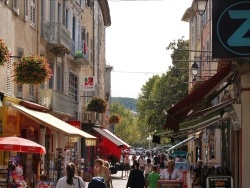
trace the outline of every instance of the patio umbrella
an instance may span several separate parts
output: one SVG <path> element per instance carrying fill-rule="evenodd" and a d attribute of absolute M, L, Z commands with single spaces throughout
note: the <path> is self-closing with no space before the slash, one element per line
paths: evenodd
<path fill-rule="evenodd" d="M 36 153 L 45 154 L 46 152 L 46 148 L 30 140 L 14 136 L 9 136 L 11 137 L 0 137 L 0 150 L 8 151 L 19 152 L 32 153 Z"/>

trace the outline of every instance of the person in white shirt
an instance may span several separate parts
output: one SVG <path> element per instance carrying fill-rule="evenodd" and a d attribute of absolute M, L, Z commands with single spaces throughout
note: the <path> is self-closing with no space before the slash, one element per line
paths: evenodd
<path fill-rule="evenodd" d="M 182 174 L 178 169 L 173 166 L 175 166 L 175 162 L 171 160 L 170 159 L 167 163 L 167 169 L 165 169 L 161 172 L 160 176 L 161 175 L 160 179 L 169 180 L 178 180 L 182 179 Z"/>
<path fill-rule="evenodd" d="M 81 177 L 77 176 L 76 177 L 76 173 L 75 164 L 73 163 L 68 163 L 66 167 L 66 175 L 58 180 L 57 185 L 56 183 L 56 188 L 85 188 L 85 183 Z"/>

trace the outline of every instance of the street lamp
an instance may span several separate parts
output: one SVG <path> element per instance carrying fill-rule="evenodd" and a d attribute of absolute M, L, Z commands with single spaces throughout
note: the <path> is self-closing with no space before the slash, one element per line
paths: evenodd
<path fill-rule="evenodd" d="M 208 0 L 196 0 L 197 5 L 197 9 L 200 16 L 201 14 L 201 17 L 204 13 L 205 12 Z"/>
<path fill-rule="evenodd" d="M 150 148 L 150 143 L 152 140 L 152 136 L 150 135 L 146 138 L 149 143 L 149 150 Z"/>
<path fill-rule="evenodd" d="M 191 67 L 192 75 L 195 76 L 199 73 L 198 72 L 199 67 L 196 62 L 194 62 Z"/>

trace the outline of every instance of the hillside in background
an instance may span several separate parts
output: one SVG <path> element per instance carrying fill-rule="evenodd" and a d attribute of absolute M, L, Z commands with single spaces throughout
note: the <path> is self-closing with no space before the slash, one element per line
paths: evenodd
<path fill-rule="evenodd" d="M 130 111 L 135 111 L 135 112 L 137 111 L 136 108 L 137 99 L 132 98 L 120 97 L 111 97 L 111 103 L 117 102 L 125 106 L 126 108 L 132 110 Z"/>

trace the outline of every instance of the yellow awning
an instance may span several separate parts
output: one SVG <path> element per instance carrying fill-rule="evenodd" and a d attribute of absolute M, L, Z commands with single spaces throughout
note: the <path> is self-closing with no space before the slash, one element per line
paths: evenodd
<path fill-rule="evenodd" d="M 88 146 L 95 146 L 96 144 L 96 137 L 93 136 L 69 124 L 55 117 L 48 113 L 31 110 L 19 105 L 11 104 L 11 107 L 15 108 L 17 110 L 21 113 L 35 121 L 47 127 L 57 131 L 62 132 L 70 136 L 79 136 L 85 138 L 85 145 Z"/>

